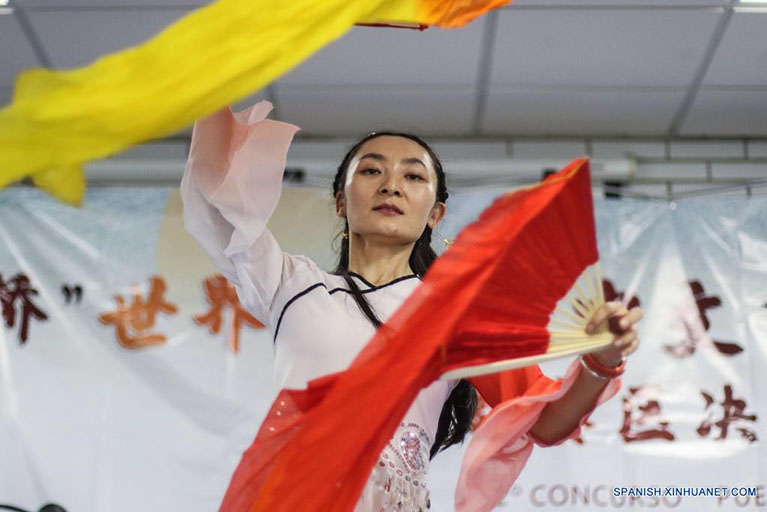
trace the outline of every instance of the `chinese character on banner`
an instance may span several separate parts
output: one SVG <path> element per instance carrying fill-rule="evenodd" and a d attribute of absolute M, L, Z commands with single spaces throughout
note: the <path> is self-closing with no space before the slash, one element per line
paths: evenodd
<path fill-rule="evenodd" d="M 240 330 L 243 323 L 255 328 L 264 328 L 263 324 L 244 309 L 241 304 L 234 288 L 223 275 L 217 274 L 204 280 L 204 288 L 210 307 L 209 311 L 203 314 L 194 316 L 194 321 L 200 325 L 207 325 L 213 333 L 220 333 L 224 310 L 228 307 L 232 312 L 232 320 L 229 332 L 229 346 L 234 353 L 239 353 Z"/>
<path fill-rule="evenodd" d="M 42 321 L 48 320 L 48 315 L 32 302 L 32 297 L 38 295 L 37 290 L 32 287 L 29 279 L 25 274 L 19 273 L 12 277 L 9 281 L 5 282 L 0 273 L 0 302 L 2 314 L 6 327 L 11 328 L 16 327 L 17 313 L 17 301 L 20 311 L 19 340 L 21 345 L 25 344 L 28 339 L 30 318 Z"/>
<path fill-rule="evenodd" d="M 657 400 L 651 399 L 658 391 L 652 386 L 643 386 L 639 387 L 630 387 L 628 395 L 623 397 L 623 409 L 624 413 L 623 423 L 619 432 L 626 443 L 656 439 L 663 439 L 669 441 L 675 441 L 675 435 L 668 429 L 669 423 L 661 414 L 661 405 Z M 637 409 L 639 414 L 634 414 Z"/>
<path fill-rule="evenodd" d="M 178 311 L 176 306 L 164 301 L 163 296 L 166 290 L 165 281 L 160 277 L 154 276 L 150 278 L 151 284 L 148 300 L 144 301 L 138 293 L 134 294 L 132 303 L 128 306 L 121 295 L 114 295 L 118 306 L 115 311 L 105 313 L 99 316 L 99 321 L 105 325 L 114 325 L 116 329 L 116 336 L 119 343 L 125 348 L 136 349 L 166 343 L 166 338 L 164 334 L 147 332 L 155 325 L 156 315 L 161 312 L 168 314 L 174 314 Z"/>
<path fill-rule="evenodd" d="M 624 301 L 625 292 L 616 290 L 613 283 L 607 279 L 602 279 L 605 301 Z M 630 300 L 626 304 L 626 308 L 629 309 L 640 306 L 640 299 L 636 296 L 632 296 Z"/>
<path fill-rule="evenodd" d="M 758 419 L 756 414 L 745 415 L 744 411 L 747 405 L 745 401 L 740 399 L 733 399 L 732 385 L 726 384 L 724 388 L 725 399 L 717 405 L 721 407 L 723 416 L 717 421 L 713 423 L 713 411 L 718 407 L 712 407 L 716 401 L 711 394 L 700 391 L 706 402 L 705 410 L 707 413 L 707 418 L 698 427 L 697 432 L 700 437 L 708 437 L 713 426 L 719 427 L 719 436 L 715 440 L 723 440 L 727 438 L 729 425 L 736 422 L 741 425 L 747 422 L 754 422 Z M 751 443 L 757 441 L 756 433 L 752 430 L 743 426 L 739 426 L 735 428 L 741 435 L 745 439 Z"/>
<path fill-rule="evenodd" d="M 674 345 L 664 345 L 664 349 L 671 355 L 678 358 L 688 357 L 694 353 L 698 344 L 705 338 L 710 327 L 710 322 L 706 313 L 708 309 L 716 308 L 721 306 L 721 299 L 717 296 L 707 295 L 701 282 L 696 280 L 688 282 L 698 310 L 699 319 L 705 332 L 700 332 L 699 328 L 687 319 L 683 320 L 687 338 L 678 344 Z M 738 343 L 716 340 L 712 340 L 713 344 L 717 351 L 726 356 L 732 356 L 738 354 L 744 350 Z"/>

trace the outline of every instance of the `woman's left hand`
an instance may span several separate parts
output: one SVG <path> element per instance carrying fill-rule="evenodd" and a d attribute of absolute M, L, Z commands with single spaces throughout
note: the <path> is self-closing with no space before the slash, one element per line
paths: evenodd
<path fill-rule="evenodd" d="M 594 314 L 587 324 L 585 330 L 586 334 L 594 334 L 604 322 L 608 320 L 610 330 L 614 335 L 611 345 L 592 354 L 599 362 L 607 366 L 618 366 L 624 358 L 637 350 L 640 342 L 636 325 L 643 317 L 643 311 L 638 307 L 628 310 L 622 302 L 614 301 L 603 304 Z"/>

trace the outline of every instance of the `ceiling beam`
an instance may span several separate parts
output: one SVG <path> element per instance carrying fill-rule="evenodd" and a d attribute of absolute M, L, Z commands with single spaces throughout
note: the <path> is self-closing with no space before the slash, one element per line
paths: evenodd
<path fill-rule="evenodd" d="M 486 110 L 489 82 L 491 72 L 499 15 L 497 10 L 493 10 L 485 16 L 483 35 L 480 51 L 480 59 L 476 84 L 473 110 L 472 133 L 476 135 L 480 134 Z"/>
<path fill-rule="evenodd" d="M 10 0 L 8 5 L 13 8 L 13 15 L 19 24 L 38 61 L 39 65 L 48 68 L 53 68 L 52 62 L 30 22 L 25 10 L 19 3 L 14 0 Z"/>
<path fill-rule="evenodd" d="M 697 68 L 692 81 L 689 86 L 682 102 L 675 113 L 669 125 L 667 132 L 669 136 L 673 136 L 678 135 L 680 130 L 691 110 L 704 79 L 733 15 L 735 6 L 740 0 L 730 0 L 723 13 L 718 21 L 713 34 L 705 51 L 704 55 Z"/>

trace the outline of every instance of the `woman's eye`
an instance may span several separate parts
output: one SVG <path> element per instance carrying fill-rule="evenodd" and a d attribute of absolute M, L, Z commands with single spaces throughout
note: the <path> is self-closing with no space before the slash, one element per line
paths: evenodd
<path fill-rule="evenodd" d="M 413 180 L 422 180 L 425 178 L 417 174 L 411 173 L 407 175 L 407 177 Z"/>
<path fill-rule="evenodd" d="M 364 169 L 359 173 L 366 174 L 372 174 L 380 172 L 378 169 L 370 168 L 366 168 L 368 169 Z"/>

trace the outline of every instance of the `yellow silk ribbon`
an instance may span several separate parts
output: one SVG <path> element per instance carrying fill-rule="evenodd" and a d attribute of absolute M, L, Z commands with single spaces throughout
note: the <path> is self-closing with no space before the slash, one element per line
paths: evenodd
<path fill-rule="evenodd" d="M 262 88 L 344 33 L 357 22 L 397 22 L 458 27 L 508 0 L 290 0 L 218 0 L 183 17 L 141 45 L 101 57 L 85 68 L 63 71 L 32 69 L 19 73 L 12 102 L 0 111 L 0 188 L 27 176 L 38 186 L 60 200 L 74 205 L 81 202 L 86 187 L 81 165 L 86 161 L 107 157 L 136 143 L 169 135 L 201 118 Z"/>

